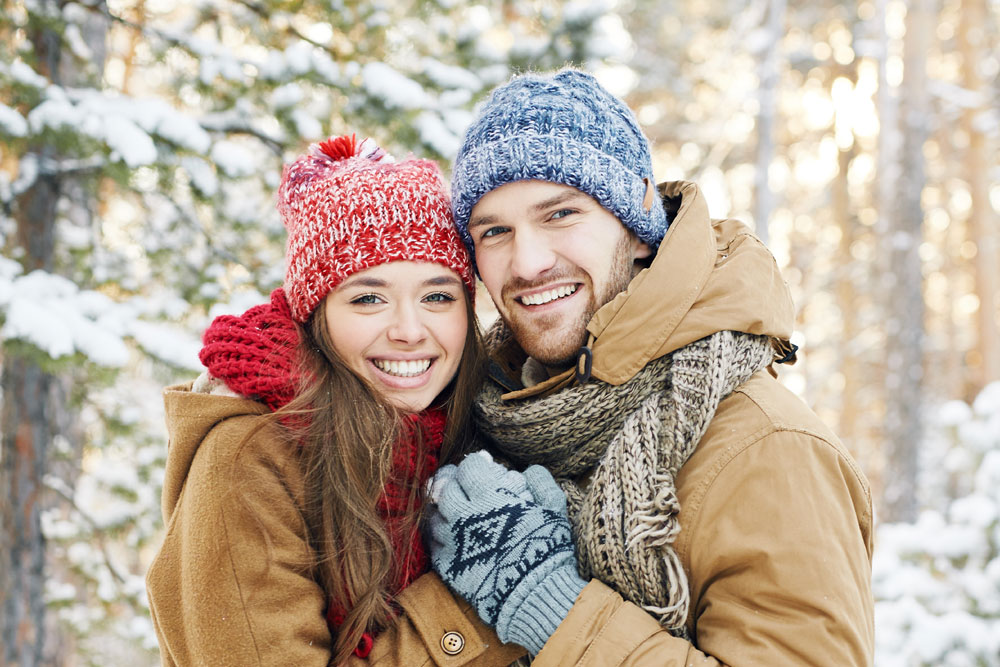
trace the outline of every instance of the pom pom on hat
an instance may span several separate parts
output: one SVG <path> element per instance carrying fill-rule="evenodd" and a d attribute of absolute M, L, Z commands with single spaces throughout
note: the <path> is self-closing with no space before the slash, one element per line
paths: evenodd
<path fill-rule="evenodd" d="M 287 231 L 285 290 L 294 321 L 305 322 L 321 300 L 351 274 L 391 261 L 422 261 L 438 263 L 456 272 L 473 298 L 475 286 L 471 262 L 453 224 L 449 196 L 439 168 L 433 161 L 411 158 L 397 162 L 371 139 L 358 142 L 352 134 L 313 144 L 307 153 L 285 166 L 278 192 L 278 211 Z"/>
<path fill-rule="evenodd" d="M 669 222 L 657 198 L 648 208 L 647 194 L 654 184 L 649 144 L 629 107 L 603 88 L 591 74 L 569 68 L 552 74 L 524 74 L 495 89 L 468 130 L 455 161 L 452 184 L 455 220 L 465 245 L 472 251 L 474 247 L 467 228 L 473 206 L 487 193 L 507 183 L 523 180 L 542 180 L 572 186 L 593 197 L 654 250 L 659 246 Z"/>

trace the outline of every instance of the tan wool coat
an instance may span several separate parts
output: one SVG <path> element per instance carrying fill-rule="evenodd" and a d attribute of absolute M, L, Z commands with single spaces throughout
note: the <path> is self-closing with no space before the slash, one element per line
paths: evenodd
<path fill-rule="evenodd" d="M 295 454 L 270 426 L 258 429 L 267 406 L 244 398 L 196 393 L 188 385 L 171 387 L 165 391 L 169 444 L 162 507 L 167 529 L 165 539 L 148 572 L 147 589 L 163 665 L 324 667 L 330 661 L 331 637 L 325 618 L 326 596 L 307 568 L 312 558 L 302 512 L 304 483 Z M 368 659 L 351 658 L 350 664 L 392 666 L 506 666 L 525 652 L 521 647 L 501 644 L 491 629 L 485 627 L 468 604 L 454 597 L 432 572 L 417 579 L 397 599 L 403 611 L 394 625 L 378 636 Z M 447 653 L 441 641 L 457 633 L 464 645 L 456 654 Z"/>
<path fill-rule="evenodd" d="M 703 438 L 676 478 L 681 532 L 674 545 L 688 578 L 691 600 L 687 629 L 693 642 L 669 635 L 651 616 L 598 581 L 588 583 L 565 619 L 535 659 L 535 666 L 568 665 L 611 667 L 619 665 L 678 667 L 694 665 L 828 666 L 833 667 L 867 666 L 873 664 L 873 601 L 871 589 L 872 503 L 868 482 L 849 453 L 818 417 L 766 370 L 758 373 L 721 402 Z M 795 316 L 790 296 L 770 253 L 744 224 L 731 220 L 710 220 L 704 197 L 693 183 L 661 184 L 660 195 L 680 199 L 680 208 L 650 266 L 637 275 L 627 290 L 598 311 L 588 326 L 593 354 L 593 376 L 616 385 L 626 381 L 648 362 L 719 330 L 732 330 L 773 336 L 786 351 Z M 555 392 L 573 382 L 573 370 L 542 383 L 506 394 L 504 400 L 525 400 Z M 524 355 L 515 345 L 494 355 L 507 380 L 518 377 Z"/>

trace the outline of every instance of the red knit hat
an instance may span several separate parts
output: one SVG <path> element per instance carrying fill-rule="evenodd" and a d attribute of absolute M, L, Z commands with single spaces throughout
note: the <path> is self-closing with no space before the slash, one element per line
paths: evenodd
<path fill-rule="evenodd" d="M 324 297 L 351 274 L 385 263 L 404 260 L 435 262 L 455 271 L 465 284 L 471 299 L 476 289 L 469 256 L 455 229 L 448 192 L 438 166 L 430 160 L 410 158 L 397 163 L 369 138 L 359 143 L 352 134 L 311 145 L 309 152 L 285 166 L 278 192 L 278 211 L 287 230 L 285 290 L 294 320 L 304 322 Z"/>

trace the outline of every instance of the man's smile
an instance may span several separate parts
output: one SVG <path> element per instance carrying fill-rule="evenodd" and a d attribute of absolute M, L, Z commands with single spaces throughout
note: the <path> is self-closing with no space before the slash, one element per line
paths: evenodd
<path fill-rule="evenodd" d="M 535 306 L 547 304 L 558 299 L 562 299 L 575 293 L 579 287 L 578 283 L 562 285 L 552 288 L 516 297 L 517 301 L 526 306 Z"/>

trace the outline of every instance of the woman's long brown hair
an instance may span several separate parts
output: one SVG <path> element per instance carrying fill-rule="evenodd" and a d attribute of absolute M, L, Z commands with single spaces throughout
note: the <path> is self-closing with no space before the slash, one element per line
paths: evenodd
<path fill-rule="evenodd" d="M 393 447 L 400 435 L 403 413 L 383 399 L 367 382 L 350 370 L 332 346 L 323 300 L 302 329 L 299 353 L 301 381 L 295 399 L 275 413 L 301 448 L 306 487 L 306 519 L 315 556 L 314 574 L 328 595 L 348 612 L 334 639 L 332 665 L 344 665 L 365 632 L 377 631 L 387 626 L 394 616 L 389 588 L 399 573 L 388 531 L 377 510 L 377 502 L 388 480 Z M 482 379 L 485 353 L 470 299 L 465 295 L 469 327 L 457 375 L 439 398 L 446 410 L 447 420 L 439 461 L 448 461 L 471 444 L 471 405 Z M 411 535 L 418 530 L 424 504 L 424 489 L 415 484 L 409 490 L 405 525 L 399 534 Z M 418 435 L 418 470 L 424 465 L 427 453 Z"/>

